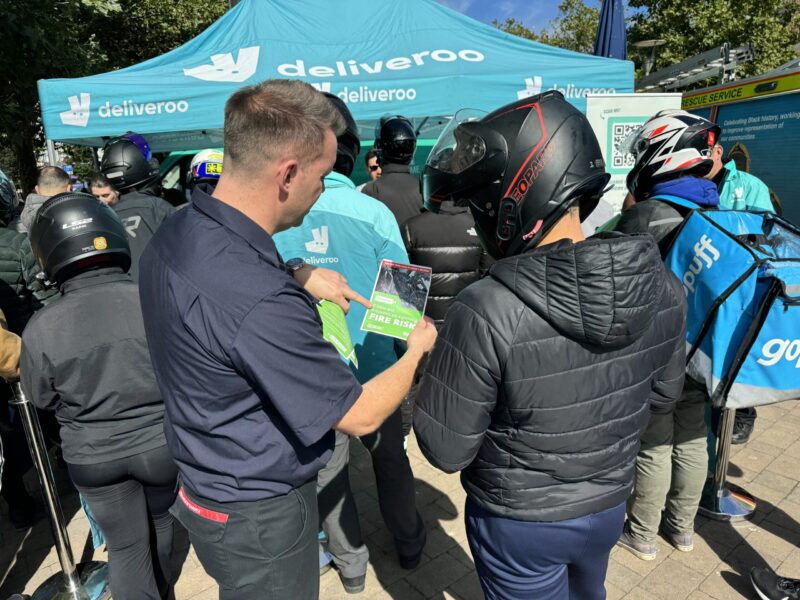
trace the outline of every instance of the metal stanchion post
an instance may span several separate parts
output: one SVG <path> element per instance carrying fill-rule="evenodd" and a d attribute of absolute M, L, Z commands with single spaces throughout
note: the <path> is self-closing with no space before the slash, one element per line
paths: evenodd
<path fill-rule="evenodd" d="M 731 441 L 734 427 L 735 409 L 723 409 L 719 429 L 719 435 L 717 445 L 716 467 L 713 482 L 707 486 L 699 508 L 699 513 L 714 520 L 737 521 L 748 519 L 753 516 L 757 503 L 753 497 L 739 486 L 725 482 L 730 459 Z"/>
<path fill-rule="evenodd" d="M 18 411 L 23 424 L 34 466 L 38 476 L 47 513 L 62 572 L 51 577 L 38 587 L 31 597 L 31 600 L 104 600 L 110 598 L 107 582 L 107 564 L 102 562 L 90 562 L 76 565 L 67 533 L 60 501 L 55 487 L 53 475 L 36 410 L 27 399 L 19 383 L 12 384 L 14 396 L 13 403 Z"/>

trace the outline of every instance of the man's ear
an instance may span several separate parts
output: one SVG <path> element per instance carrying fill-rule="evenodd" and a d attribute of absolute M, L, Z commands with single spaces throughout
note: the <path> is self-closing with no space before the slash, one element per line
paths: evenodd
<path fill-rule="evenodd" d="M 71 192 L 73 191 L 73 187 L 70 183 L 68 186 L 67 184 L 67 192 Z"/>
<path fill-rule="evenodd" d="M 282 191 L 287 192 L 297 176 L 299 172 L 299 163 L 297 159 L 291 158 L 293 159 L 287 159 L 281 162 L 278 167 L 278 178 L 280 187 Z"/>
<path fill-rule="evenodd" d="M 41 195 L 40 190 L 38 185 L 36 185 L 34 189 L 36 194 L 39 195 Z"/>

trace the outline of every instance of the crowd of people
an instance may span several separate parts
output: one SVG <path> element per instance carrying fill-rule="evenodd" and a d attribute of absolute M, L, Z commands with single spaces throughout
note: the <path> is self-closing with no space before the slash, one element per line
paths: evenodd
<path fill-rule="evenodd" d="M 344 101 L 298 81 L 272 80 L 237 90 L 225 105 L 224 150 L 203 150 L 190 163 L 190 201 L 177 208 L 160 198 L 158 163 L 144 137 L 131 133 L 107 142 L 89 193 L 72 192 L 70 176 L 56 166 L 44 166 L 21 211 L 9 180 L 1 180 L 0 305 L 8 320 L 0 358 L 0 376 L 20 382 L 38 409 L 56 416 L 49 435 L 106 542 L 112 595 L 116 600 L 174 598 L 170 559 L 175 518 L 185 527 L 202 567 L 218 582 L 220 599 L 318 598 L 319 573 L 334 566 L 347 593 L 363 592 L 369 558 L 348 473 L 349 445 L 357 439 L 371 455 L 381 514 L 404 570 L 418 567 L 427 539 L 404 439 L 412 425 L 422 453 L 435 468 L 461 473 L 469 544 L 484 594 L 489 599 L 602 599 L 610 551 L 617 544 L 643 560 L 655 559 L 658 533 L 680 552 L 693 551 L 694 519 L 707 476 L 707 391 L 685 376 L 686 299 L 680 282 L 664 267 L 664 254 L 679 225 L 693 209 L 772 210 L 765 184 L 723 161 L 719 125 L 682 111 L 661 111 L 625 142 L 635 158 L 624 212 L 587 238 L 582 224 L 596 210 L 609 181 L 599 144 L 585 116 L 554 91 L 511 103 L 488 114 L 452 119 L 432 150 L 420 179 L 411 173 L 417 135 L 410 120 L 393 114 L 376 126 L 374 149 L 363 158 L 370 180 L 359 190 L 351 178 L 362 150 L 358 126 Z M 431 266 L 433 273 L 426 314 L 404 343 L 360 329 L 382 260 Z M 26 529 L 35 519 L 22 479 L 25 464 L 4 413 L 2 490 L 14 526 Z M 323 337 L 318 304 L 322 299 L 342 306 L 359 364 L 350 366 Z M 766 569 L 751 574 L 763 599 L 800 597 L 797 586 Z M 753 413 L 739 426 L 738 442 L 745 442 Z"/>

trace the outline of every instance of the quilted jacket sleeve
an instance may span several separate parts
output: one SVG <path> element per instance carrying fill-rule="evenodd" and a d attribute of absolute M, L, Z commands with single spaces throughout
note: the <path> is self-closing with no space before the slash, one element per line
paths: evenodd
<path fill-rule="evenodd" d="M 463 301 L 456 301 L 448 311 L 446 323 L 440 334 L 419 387 L 414 416 L 414 429 L 422 452 L 431 464 L 446 472 L 455 472 L 464 469 L 473 461 L 481 446 L 497 401 L 501 370 L 501 359 L 497 353 L 497 333 L 483 316 Z"/>
<path fill-rule="evenodd" d="M 650 401 L 651 413 L 668 414 L 674 410 L 675 405 L 681 394 L 683 388 L 686 365 L 686 321 L 687 305 L 685 296 L 676 278 L 670 273 L 668 275 L 673 289 L 673 293 L 678 300 L 678 305 L 673 309 L 676 314 L 672 322 L 676 323 L 675 332 L 675 348 L 668 362 L 656 378 L 651 392 Z"/>

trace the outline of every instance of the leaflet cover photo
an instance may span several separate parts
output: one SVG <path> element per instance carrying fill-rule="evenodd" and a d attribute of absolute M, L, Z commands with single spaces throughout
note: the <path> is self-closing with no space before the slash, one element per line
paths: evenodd
<path fill-rule="evenodd" d="M 431 268 L 382 260 L 370 300 L 373 307 L 367 311 L 361 327 L 363 331 L 372 332 L 405 340 L 424 314 L 430 286 L 432 272 Z"/>

